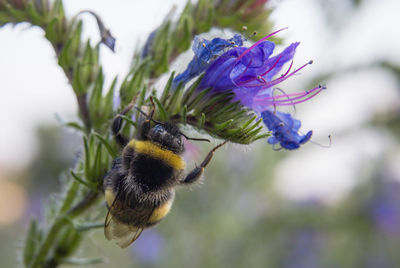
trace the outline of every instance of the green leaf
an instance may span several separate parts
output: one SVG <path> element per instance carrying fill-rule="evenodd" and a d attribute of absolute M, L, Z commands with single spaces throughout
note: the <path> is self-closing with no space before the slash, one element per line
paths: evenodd
<path fill-rule="evenodd" d="M 85 135 L 83 138 L 84 148 L 84 171 L 85 177 L 87 180 L 90 176 L 90 165 L 91 167 L 90 159 L 91 161 L 89 147 L 87 139 Z"/>
<path fill-rule="evenodd" d="M 252 141 L 260 140 L 258 139 L 263 139 L 271 136 L 271 133 L 263 133 L 261 134 L 260 134 L 253 138 L 255 139 Z"/>
<path fill-rule="evenodd" d="M 27 17 L 24 11 L 19 10 L 15 8 L 10 4 L 9 3 L 5 3 L 5 6 L 6 10 L 16 21 L 20 22 L 27 21 Z"/>
<path fill-rule="evenodd" d="M 99 228 L 104 228 L 104 221 L 100 222 L 94 223 L 89 223 L 75 224 L 74 227 L 78 232 L 84 232 Z"/>
<path fill-rule="evenodd" d="M 182 97 L 184 87 L 183 83 L 180 83 L 173 93 L 172 97 L 169 100 L 168 105 L 166 105 L 166 109 L 169 114 L 172 114 L 178 111 L 179 111 Z"/>
<path fill-rule="evenodd" d="M 101 168 L 102 166 L 102 143 L 98 143 L 96 147 L 96 150 L 94 156 L 94 161 L 92 169 L 92 176 L 90 179 L 93 183 L 97 185 L 97 184 L 102 178 L 101 174 L 103 172 Z"/>
<path fill-rule="evenodd" d="M 184 105 L 182 111 L 182 123 L 185 124 L 187 123 L 187 112 L 188 110 L 187 105 Z"/>
<path fill-rule="evenodd" d="M 246 123 L 242 125 L 242 129 L 246 129 L 257 117 L 257 115 L 255 115 L 250 119 L 246 122 Z"/>
<path fill-rule="evenodd" d="M 77 181 L 70 180 L 69 184 L 68 191 L 64 193 L 63 203 L 60 209 L 60 214 L 64 213 L 71 207 L 73 202 L 74 202 L 76 195 L 79 189 L 79 183 L 75 182 Z"/>
<path fill-rule="evenodd" d="M 72 35 L 68 38 L 70 38 L 71 42 L 70 48 L 68 52 L 71 57 L 75 57 L 78 56 L 81 43 L 81 37 L 83 24 L 82 21 L 78 21 L 78 22 L 74 29 L 73 30 Z"/>
<path fill-rule="evenodd" d="M 260 118 L 260 119 L 256 121 L 256 123 L 246 129 L 247 125 L 246 127 L 242 126 L 242 128 L 244 132 L 244 133 L 248 133 L 258 126 L 262 121 L 262 118 Z"/>
<path fill-rule="evenodd" d="M 204 74 L 203 74 L 193 83 L 192 84 L 185 92 L 182 98 L 182 103 L 186 104 L 187 103 L 188 103 L 191 98 L 193 93 L 194 93 L 201 81 L 204 76 Z"/>
<path fill-rule="evenodd" d="M 26 11 L 30 18 L 31 23 L 37 25 L 42 25 L 42 22 L 45 18 L 44 19 L 42 15 L 37 12 L 33 4 L 33 2 L 28 2 L 26 7 Z"/>
<path fill-rule="evenodd" d="M 86 186 L 87 187 L 92 189 L 96 187 L 89 182 L 87 182 L 81 178 L 71 169 L 70 172 L 71 175 L 73 179 L 74 179 L 78 182 Z"/>
<path fill-rule="evenodd" d="M 103 108 L 101 106 L 102 97 L 102 93 L 103 87 L 104 77 L 101 70 L 100 70 L 91 93 L 89 104 L 89 107 L 92 112 L 93 116 L 95 116 L 98 114 L 98 110 Z M 95 120 L 95 118 L 91 118 L 94 120 Z"/>
<path fill-rule="evenodd" d="M 203 113 L 201 113 L 201 117 L 199 123 L 199 128 L 202 129 L 204 128 L 204 125 L 206 121 L 206 115 Z"/>
<path fill-rule="evenodd" d="M 68 127 L 69 127 L 73 128 L 79 131 L 85 132 L 85 128 L 78 123 L 76 122 L 68 122 L 64 124 Z"/>
<path fill-rule="evenodd" d="M 80 243 L 83 237 L 81 233 L 76 230 L 71 222 L 69 222 L 64 228 L 61 233 L 61 235 L 56 246 L 55 252 L 54 254 L 56 259 L 62 259 L 69 256 L 76 250 Z"/>
<path fill-rule="evenodd" d="M 116 158 L 118 156 L 116 152 L 114 151 L 112 147 L 106 139 L 102 137 L 99 133 L 93 132 L 93 135 L 97 138 L 98 138 L 100 142 L 104 145 L 108 153 L 109 153 L 112 158 Z"/>
<path fill-rule="evenodd" d="M 112 117 L 114 101 L 114 96 L 115 88 L 117 81 L 117 77 L 115 77 L 106 95 L 103 99 L 103 104 L 104 118 L 108 118 L 107 119 Z"/>
<path fill-rule="evenodd" d="M 204 98 L 211 90 L 211 88 L 206 88 L 208 89 L 203 90 L 199 93 L 197 95 L 193 100 L 188 103 L 188 109 L 191 110 L 195 108 L 196 108 L 196 106 L 200 101 L 204 100 Z"/>
<path fill-rule="evenodd" d="M 125 115 L 118 115 L 120 118 L 126 121 L 136 128 L 137 127 L 137 123 L 132 120 L 132 119 Z"/>
<path fill-rule="evenodd" d="M 166 102 L 169 97 L 170 89 L 171 91 L 172 84 L 174 77 L 175 72 L 172 72 L 165 87 L 164 88 L 160 101 L 163 105 L 166 105 Z"/>
<path fill-rule="evenodd" d="M 144 79 L 148 71 L 148 64 L 149 60 L 143 62 L 137 67 L 132 68 L 132 69 L 125 78 L 120 88 L 121 107 L 122 106 L 123 107 L 130 103 L 133 98 L 139 93 L 142 88 L 144 84 Z"/>
<path fill-rule="evenodd" d="M 166 111 L 161 103 L 157 98 L 158 97 L 152 96 L 154 101 L 155 101 L 155 103 L 157 107 L 156 111 L 157 111 L 159 115 L 159 119 L 162 121 L 166 121 L 168 120 L 168 116 Z"/>
<path fill-rule="evenodd" d="M 32 219 L 31 219 L 28 230 L 27 235 L 25 239 L 25 243 L 23 251 L 23 261 L 25 265 L 26 266 L 30 266 L 29 265 L 32 261 L 32 259 L 35 254 L 37 250 L 37 246 L 39 245 L 40 241 L 40 232 L 41 232 L 39 228 L 36 220 Z"/>
<path fill-rule="evenodd" d="M 215 126 L 214 131 L 217 133 L 223 130 L 229 126 L 234 120 L 232 119 L 227 120 L 226 122 L 219 124 L 218 124 Z"/>

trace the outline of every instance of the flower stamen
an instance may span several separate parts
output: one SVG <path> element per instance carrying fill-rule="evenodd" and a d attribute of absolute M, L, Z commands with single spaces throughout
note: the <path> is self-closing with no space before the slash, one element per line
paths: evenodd
<path fill-rule="evenodd" d="M 285 106 L 298 104 L 303 102 L 314 97 L 321 92 L 321 91 L 326 89 L 326 85 L 320 85 L 317 87 L 313 88 L 313 89 L 302 92 L 289 94 L 283 94 L 275 96 L 263 96 L 265 97 L 259 96 L 254 98 L 254 104 L 272 105 Z M 286 98 L 288 99 L 278 100 L 282 98 Z"/>

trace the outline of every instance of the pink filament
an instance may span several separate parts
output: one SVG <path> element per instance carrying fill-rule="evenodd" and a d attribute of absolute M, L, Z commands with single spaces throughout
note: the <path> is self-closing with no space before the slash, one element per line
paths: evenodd
<path fill-rule="evenodd" d="M 259 100 L 274 100 L 282 98 L 286 98 L 285 97 L 292 100 L 297 99 L 304 96 L 308 95 L 319 89 L 323 89 L 323 87 L 321 85 L 310 90 L 301 92 L 287 94 L 283 94 L 275 96 L 257 97 L 254 99 Z M 289 98 L 293 96 L 295 98 Z M 286 101 L 288 100 L 283 100 Z"/>
<path fill-rule="evenodd" d="M 312 98 L 318 94 L 323 90 L 326 88 L 323 86 L 319 86 L 317 87 L 312 89 L 308 91 L 297 93 L 288 94 L 284 94 L 276 96 L 260 97 L 254 99 L 254 101 L 258 103 L 262 103 L 264 105 L 272 105 L 285 106 L 297 104 L 301 103 Z M 278 98 L 283 98 L 285 97 L 289 97 L 288 99 L 282 100 L 274 100 Z M 290 96 L 295 96 L 291 99 Z"/>
<path fill-rule="evenodd" d="M 294 70 L 292 73 L 288 74 L 293 64 L 293 60 L 292 62 L 286 73 L 282 75 L 278 78 L 269 82 L 268 82 L 265 80 L 264 84 L 260 85 L 246 85 L 246 87 L 258 87 L 262 86 L 264 88 L 268 88 L 278 84 L 284 81 L 298 72 L 308 65 L 312 63 L 312 61 L 310 61 L 302 66 L 298 69 Z"/>

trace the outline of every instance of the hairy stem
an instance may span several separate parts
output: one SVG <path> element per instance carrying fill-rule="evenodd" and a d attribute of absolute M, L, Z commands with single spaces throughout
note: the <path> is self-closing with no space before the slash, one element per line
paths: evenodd
<path fill-rule="evenodd" d="M 67 224 L 74 218 L 80 215 L 96 201 L 100 193 L 92 190 L 87 193 L 83 199 L 69 210 L 63 214 L 63 209 L 60 209 L 59 213 L 51 225 L 42 242 L 39 248 L 40 248 L 33 261 L 29 267 L 32 268 L 38 268 L 43 267 L 43 263 L 45 262 L 49 252 L 56 242 L 57 236 L 61 229 Z M 75 186 L 76 182 L 74 181 L 70 183 L 66 190 L 67 194 L 65 196 L 62 203 L 61 208 L 68 207 L 70 202 L 73 200 L 76 194 L 76 191 L 72 190 Z M 81 185 L 78 186 L 82 187 Z"/>

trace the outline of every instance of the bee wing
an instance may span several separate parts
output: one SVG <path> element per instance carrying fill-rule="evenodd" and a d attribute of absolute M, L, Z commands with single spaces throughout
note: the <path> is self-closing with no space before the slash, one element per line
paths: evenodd
<path fill-rule="evenodd" d="M 145 227 L 137 227 L 125 224 L 118 221 L 111 216 L 108 220 L 108 225 L 104 227 L 104 232 L 107 239 L 110 240 L 112 239 L 115 240 L 116 244 L 122 248 L 126 248 L 127 247 L 131 244 L 139 237 L 142 232 L 144 228 Z"/>
<path fill-rule="evenodd" d="M 135 226 L 123 223 L 119 221 L 113 217 L 110 211 L 114 206 L 117 198 L 115 198 L 107 213 L 107 215 L 105 219 L 104 230 L 105 237 L 109 240 L 116 240 L 116 244 L 122 248 L 126 248 L 136 240 L 140 235 L 145 228 L 145 224 L 142 226 Z M 146 224 L 155 210 L 150 210 L 148 215 L 147 216 Z"/>

